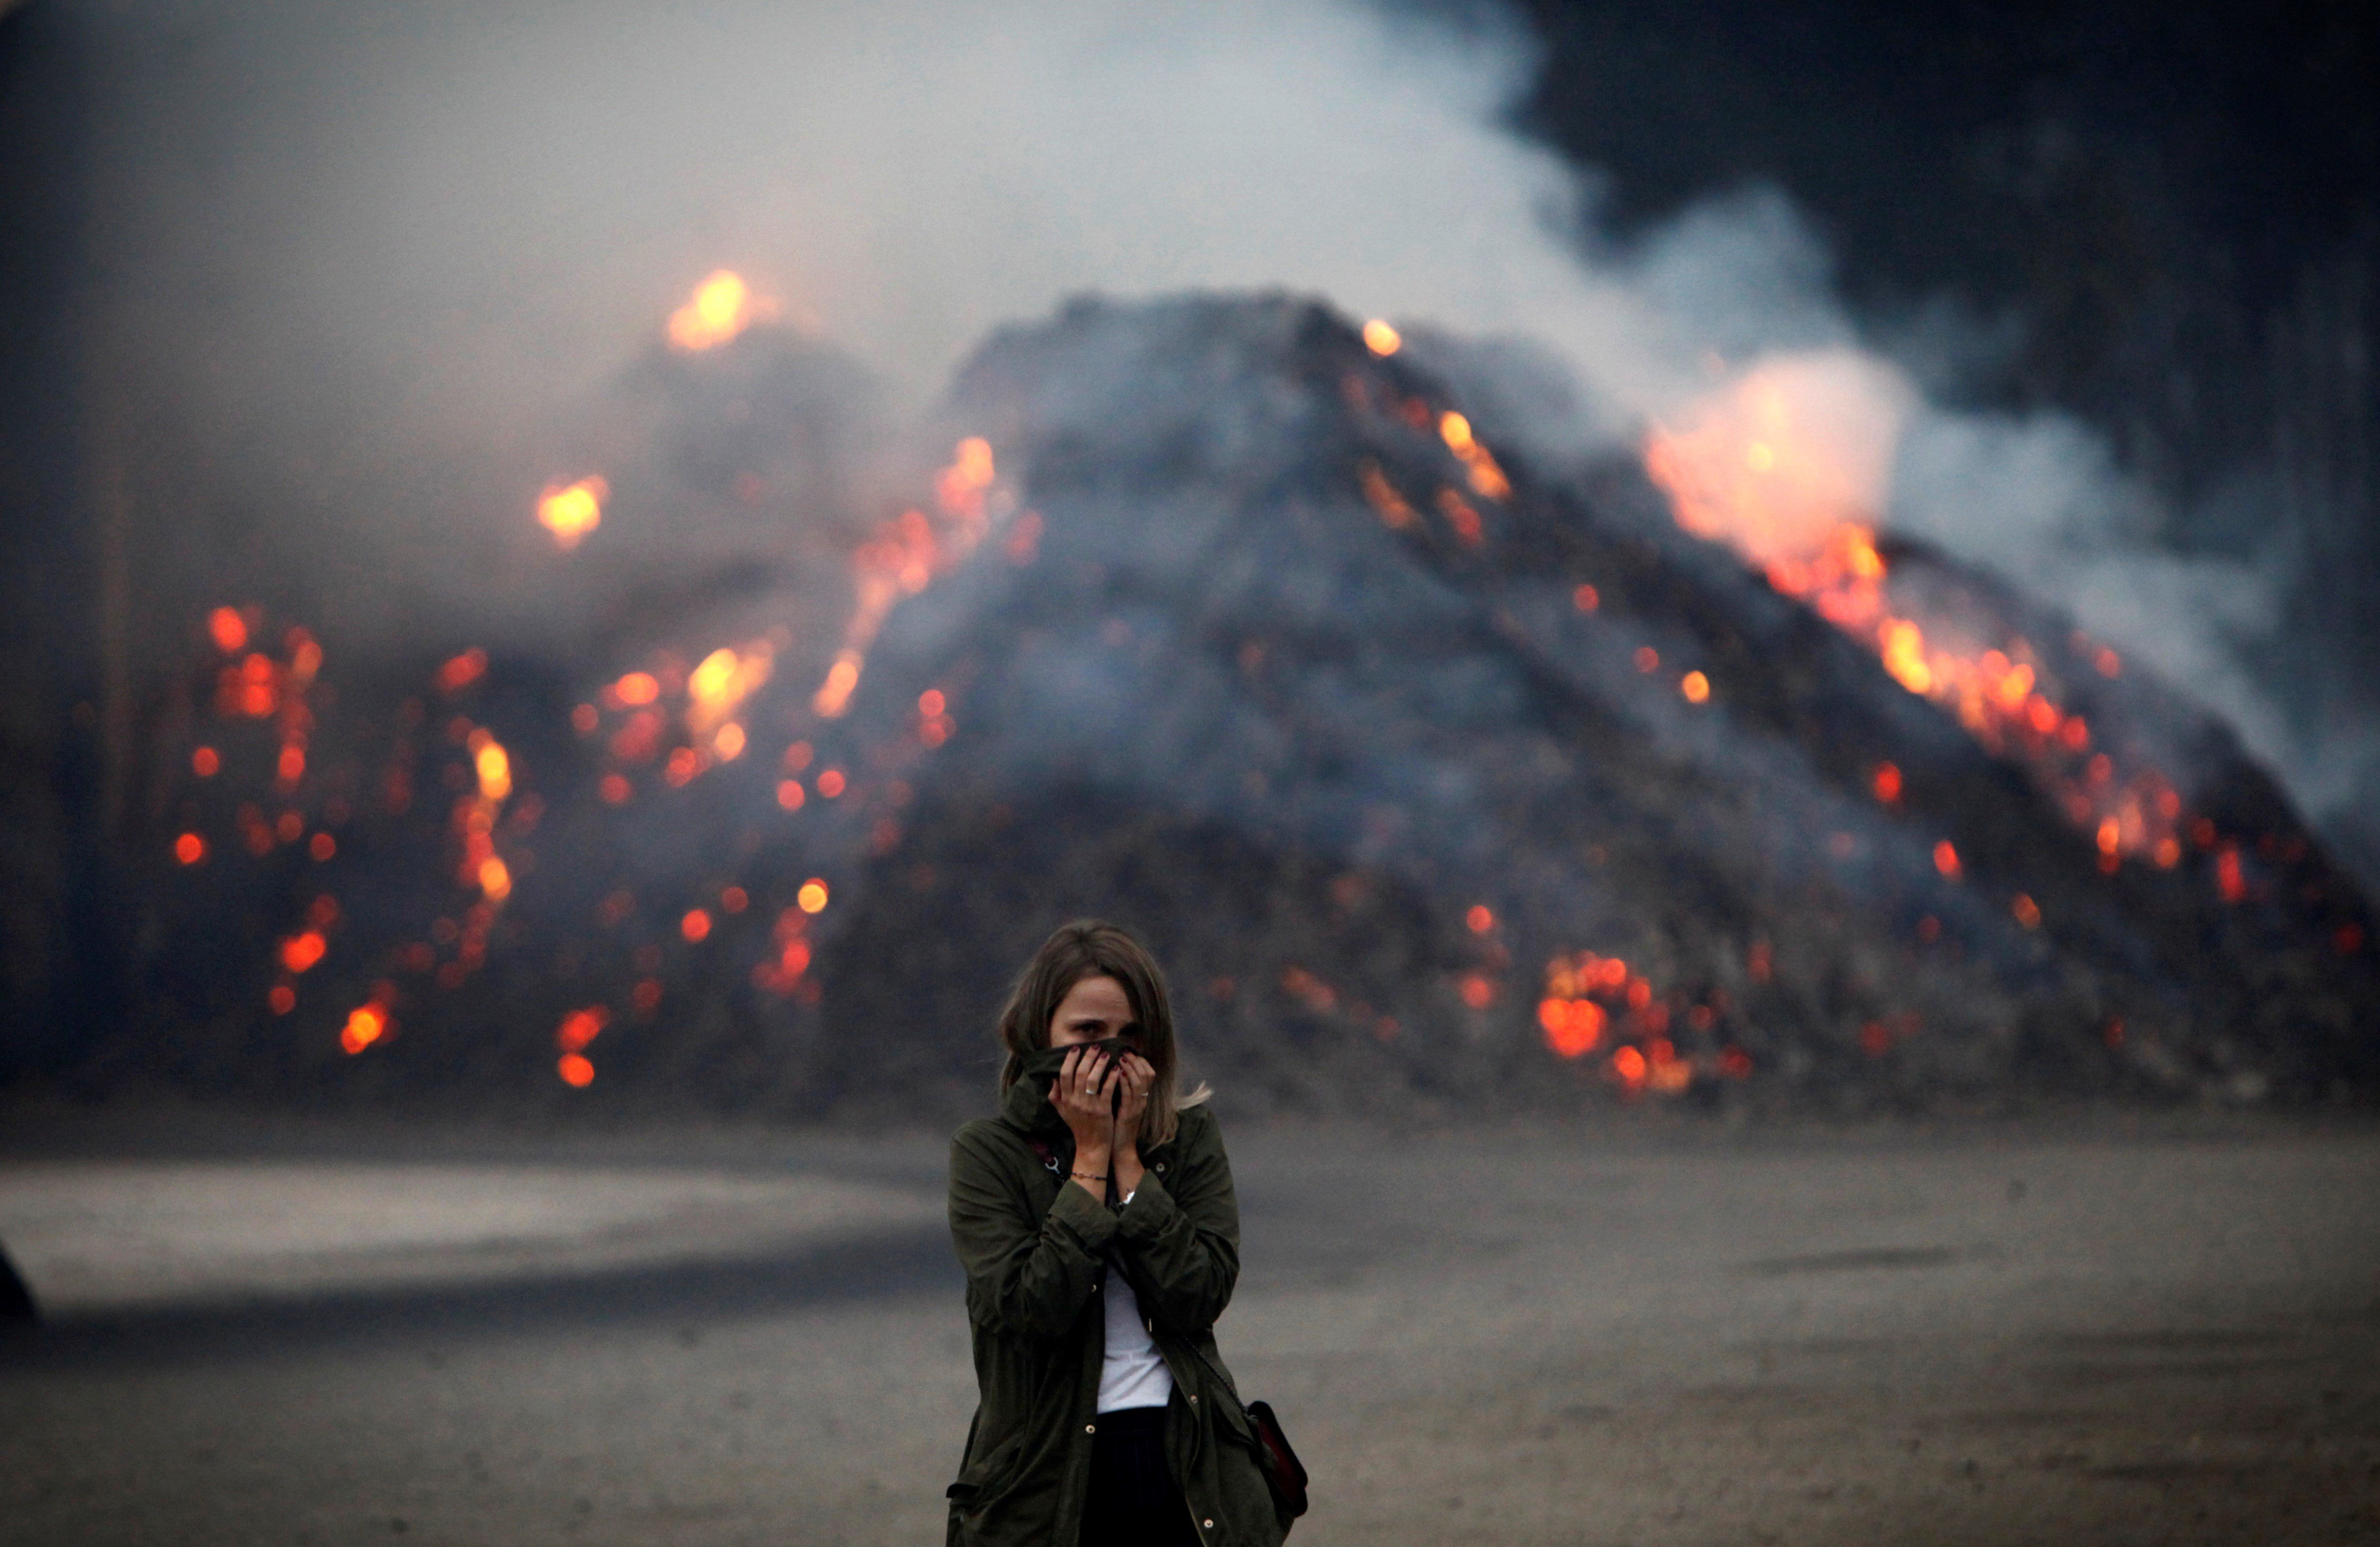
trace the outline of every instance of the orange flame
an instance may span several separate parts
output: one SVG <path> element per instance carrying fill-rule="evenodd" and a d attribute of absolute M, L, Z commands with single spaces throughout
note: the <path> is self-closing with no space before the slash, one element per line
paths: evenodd
<path fill-rule="evenodd" d="M 295 974 L 301 974 L 321 961 L 327 949 L 325 938 L 319 931 L 309 930 L 283 941 L 279 954 L 283 968 Z"/>
<path fill-rule="evenodd" d="M 456 801 L 453 817 L 455 828 L 461 836 L 463 847 L 457 879 L 480 890 L 491 911 L 506 900 L 514 885 L 510 866 L 497 854 L 494 839 L 497 819 L 513 792 L 512 766 L 508 753 L 483 726 L 470 731 L 465 743 L 473 759 L 476 786 Z"/>
<path fill-rule="evenodd" d="M 1590 999 L 1548 997 L 1539 1001 L 1539 1020 L 1548 1046 L 1560 1058 L 1573 1059 L 1584 1056 L 1601 1043 L 1609 1016 L 1603 1008 Z"/>
<path fill-rule="evenodd" d="M 208 625 L 210 635 L 218 650 L 227 655 L 236 654 L 246 647 L 249 635 L 247 624 L 238 610 L 226 606 L 214 609 L 209 615 Z"/>
<path fill-rule="evenodd" d="M 698 738 L 713 737 L 733 728 L 735 753 L 722 754 L 730 760 L 741 753 L 745 739 L 743 730 L 731 718 L 740 706 L 771 678 L 773 662 L 773 646 L 764 637 L 740 650 L 722 647 L 705 657 L 686 680 L 689 701 L 686 716 L 687 729 Z"/>
<path fill-rule="evenodd" d="M 607 1026 L 610 1012 L 607 1007 L 598 1005 L 572 1010 L 564 1015 L 556 1033 L 557 1044 L 565 1053 L 577 1053 L 584 1049 Z"/>
<path fill-rule="evenodd" d="M 722 269 L 711 273 L 698 284 L 688 301 L 670 315 L 667 325 L 668 338 L 676 348 L 690 352 L 710 349 L 733 340 L 754 323 L 774 317 L 779 309 L 777 301 L 755 296 L 745 280 L 734 272 Z"/>
<path fill-rule="evenodd" d="M 812 700 L 813 710 L 824 718 L 837 718 L 845 711 L 864 669 L 867 650 L 890 610 L 902 598 L 920 591 L 975 549 L 984 537 L 1003 497 L 996 489 L 997 474 L 993 447 L 982 437 L 968 437 L 956 443 L 952 462 L 935 476 L 936 505 L 945 523 L 941 530 L 921 510 L 910 509 L 882 527 L 854 554 L 856 602 L 844 632 L 844 643 Z"/>
<path fill-rule="evenodd" d="M 608 483 L 601 477 L 590 476 L 566 485 L 549 484 L 541 492 L 536 507 L 536 519 L 550 530 L 557 545 L 565 551 L 574 549 L 587 534 L 601 526 L 602 502 L 610 496 Z"/>
<path fill-rule="evenodd" d="M 2022 760 L 2070 820 L 2094 836 L 2107 868 L 2123 855 L 2180 856 L 2174 832 L 2181 804 L 2168 780 L 2152 768 L 2118 778 L 2110 763 L 2074 766 L 2093 746 L 2089 725 L 2054 701 L 2033 647 L 2019 637 L 1994 647 L 1961 647 L 1952 628 L 1897 612 L 1874 530 L 1905 406 L 1894 384 L 1846 356 L 1816 356 L 1766 361 L 1690 411 L 1682 427 L 1657 426 L 1645 443 L 1645 471 L 1670 498 L 1676 519 L 1691 533 L 1731 545 L 1762 570 L 1774 588 L 1806 603 L 1838 627 L 1868 644 L 1895 682 L 1947 708 L 1989 751 Z M 2092 664 L 2105 676 L 2121 671 L 2114 651 L 2096 648 Z M 1897 770 L 1889 792 L 1880 773 L 1876 793 L 1888 804 L 1899 798 Z"/>
<path fill-rule="evenodd" d="M 375 999 L 352 1010 L 340 1034 L 342 1049 L 351 1055 L 358 1054 L 385 1035 L 389 1028 L 390 1021 L 385 1006 L 381 1000 Z"/>

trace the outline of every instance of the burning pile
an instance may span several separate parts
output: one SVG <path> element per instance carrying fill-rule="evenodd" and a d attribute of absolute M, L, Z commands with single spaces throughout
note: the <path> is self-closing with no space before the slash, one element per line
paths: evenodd
<path fill-rule="evenodd" d="M 637 659 L 503 662 L 460 648 L 375 720 L 365 684 L 346 684 L 340 757 L 314 755 L 322 649 L 299 630 L 263 650 L 261 613 L 218 612 L 214 731 L 192 757 L 164 908 L 177 926 L 139 1054 L 246 1084 L 625 1091 L 806 1109 L 923 1086 L 970 1106 L 990 1077 L 986 1024 L 1007 972 L 1062 917 L 1097 912 L 1134 922 L 1175 973 L 1193 1054 L 1243 1105 L 1687 1099 L 1826 1106 L 1997 1102 L 2027 1088 L 2307 1099 L 2373 1090 L 2380 1067 L 2359 1031 L 2380 1007 L 2364 906 L 2225 732 L 2113 652 L 1982 576 L 1876 535 L 1877 468 L 1799 420 L 1792 364 L 1758 369 L 1646 443 L 1645 464 L 1536 476 L 1380 322 L 1357 330 L 1311 304 L 1207 298 L 1126 308 L 1088 303 L 986 344 L 953 395 L 959 431 L 919 500 L 857 521 L 833 616 L 785 601 L 791 582 L 699 594 Z M 714 276 L 670 323 L 664 381 L 686 465 L 748 507 L 781 477 L 748 432 L 804 344 L 734 276 Z M 550 486 L 536 513 L 572 564 L 675 492 L 665 470 L 628 464 Z M 698 413 L 712 379 L 740 370 L 735 413 Z M 277 912 L 269 951 L 226 940 Z M 222 989 L 235 945 L 260 967 Z"/>

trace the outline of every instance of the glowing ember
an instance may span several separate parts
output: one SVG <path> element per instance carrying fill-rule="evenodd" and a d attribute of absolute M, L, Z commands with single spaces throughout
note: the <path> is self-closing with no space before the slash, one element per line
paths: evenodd
<path fill-rule="evenodd" d="M 1903 784 L 1901 773 L 1896 765 L 1886 761 L 1878 765 L 1873 775 L 1872 785 L 1876 798 L 1882 804 L 1896 804 L 1900 800 Z"/>
<path fill-rule="evenodd" d="M 238 610 L 229 607 L 218 607 L 210 613 L 208 621 L 209 635 L 218 649 L 226 655 L 237 653 L 246 647 L 249 636 L 247 623 Z"/>
<path fill-rule="evenodd" d="M 607 1007 L 598 1005 L 572 1010 L 564 1015 L 556 1033 L 556 1043 L 565 1053 L 579 1053 L 595 1039 L 608 1023 L 610 1012 Z"/>
<path fill-rule="evenodd" d="M 1473 933 L 1484 935 L 1491 931 L 1495 925 L 1495 917 L 1491 910 L 1483 904 L 1475 904 L 1469 909 L 1465 915 L 1466 925 Z"/>
<path fill-rule="evenodd" d="M 503 802 L 513 792 L 508 754 L 502 745 L 490 739 L 478 746 L 475 755 L 475 767 L 481 797 L 492 802 Z"/>
<path fill-rule="evenodd" d="M 2218 890 L 2225 902 L 2235 904 L 2246 900 L 2248 890 L 2238 849 L 2228 845 L 2218 852 L 2216 865 Z"/>
<path fill-rule="evenodd" d="M 1375 319 L 1365 322 L 1362 331 L 1362 337 L 1367 348 L 1376 356 L 1385 357 L 1395 354 L 1402 345 L 1402 338 L 1397 330 L 1386 321 Z"/>
<path fill-rule="evenodd" d="M 821 878 L 813 877 L 803 884 L 796 892 L 796 904 L 805 914 L 816 914 L 822 912 L 829 902 L 829 888 Z"/>
<path fill-rule="evenodd" d="M 674 346 L 691 352 L 711 348 L 734 339 L 755 322 L 773 317 L 779 308 L 774 301 L 755 296 L 745 280 L 732 271 L 717 270 L 698 284 L 690 299 L 668 318 L 667 334 Z"/>
<path fill-rule="evenodd" d="M 840 653 L 813 699 L 813 708 L 824 718 L 838 718 L 848 706 L 849 699 L 858 682 L 864 657 L 856 649 L 846 649 Z"/>
<path fill-rule="evenodd" d="M 463 739 L 472 757 L 476 780 L 471 792 L 456 801 L 452 820 L 463 841 L 457 878 L 466 885 L 478 887 L 491 912 L 506 900 L 514 885 L 510 867 L 496 852 L 494 837 L 497 821 L 514 789 L 510 755 L 485 727 L 469 730 Z M 467 969 L 477 966 L 476 950 L 465 952 Z M 457 729 L 468 722 L 457 719 Z"/>
<path fill-rule="evenodd" d="M 699 740 L 722 728 L 738 707 L 771 678 L 774 647 L 764 638 L 739 650 L 723 647 L 708 654 L 686 678 L 688 731 Z M 735 740 L 737 755 L 742 751 L 744 736 L 739 725 Z"/>
<path fill-rule="evenodd" d="M 1937 841 L 1933 850 L 1933 861 L 1938 872 L 1947 878 L 1954 880 L 1959 879 L 1962 873 L 1961 862 L 1954 846 L 1949 840 Z"/>
<path fill-rule="evenodd" d="M 557 1073 L 564 1082 L 575 1088 L 582 1088 L 591 1083 L 595 1073 L 594 1067 L 589 1059 L 578 1053 L 567 1053 L 557 1059 Z"/>
<path fill-rule="evenodd" d="M 488 659 L 483 649 L 474 647 L 444 662 L 436 674 L 435 682 L 441 692 L 450 695 L 482 677 L 487 670 Z"/>
<path fill-rule="evenodd" d="M 1595 1049 L 1603 1040 L 1608 1020 L 1607 1010 L 1590 999 L 1548 997 L 1539 1001 L 1538 1017 L 1548 1047 L 1561 1058 L 1575 1059 Z"/>
<path fill-rule="evenodd" d="M 1501 501 L 1511 494 L 1511 484 L 1491 453 L 1475 437 L 1469 419 L 1460 413 L 1447 411 L 1439 419 L 1439 434 L 1451 451 L 1465 465 L 1474 491 L 1486 498 Z"/>
<path fill-rule="evenodd" d="M 200 836 L 193 832 L 184 832 L 175 840 L 173 850 L 176 860 L 183 865 L 195 865 L 206 858 L 207 845 Z"/>
<path fill-rule="evenodd" d="M 390 1022 L 384 1007 L 377 1001 L 356 1008 L 350 1014 L 340 1034 L 340 1043 L 343 1050 L 351 1055 L 358 1054 L 386 1034 Z"/>
<path fill-rule="evenodd" d="M 1284 969 L 1279 977 L 1282 991 L 1314 1015 L 1335 1014 L 1339 1005 L 1339 993 L 1323 980 L 1301 966 L 1292 965 Z"/>
<path fill-rule="evenodd" d="M 1708 700 L 1711 692 L 1709 681 L 1706 674 L 1698 671 L 1686 673 L 1681 681 L 1681 693 L 1689 703 L 1701 704 Z"/>
<path fill-rule="evenodd" d="M 626 673 L 611 686 L 609 692 L 622 706 L 640 707 L 651 704 L 659 697 L 660 688 L 657 680 L 650 674 L 640 671 Z"/>
<path fill-rule="evenodd" d="M 609 497 L 609 486 L 601 477 L 589 476 L 566 485 L 548 485 L 540 493 L 536 509 L 536 519 L 551 532 L 558 547 L 566 551 L 574 549 L 587 534 L 601 526 L 602 502 Z"/>
<path fill-rule="evenodd" d="M 279 951 L 280 961 L 285 970 L 294 974 L 301 974 L 321 961 L 327 949 L 325 938 L 319 931 L 310 930 L 284 941 Z"/>
<path fill-rule="evenodd" d="M 709 912 L 702 909 L 695 909 L 687 912 L 680 920 L 680 931 L 684 938 L 690 943 L 699 943 L 708 937 L 712 929 L 712 921 Z"/>
<path fill-rule="evenodd" d="M 193 773 L 199 778 L 211 778 L 219 771 L 221 765 L 220 756 L 213 748 L 202 745 L 194 750 L 191 760 Z"/>

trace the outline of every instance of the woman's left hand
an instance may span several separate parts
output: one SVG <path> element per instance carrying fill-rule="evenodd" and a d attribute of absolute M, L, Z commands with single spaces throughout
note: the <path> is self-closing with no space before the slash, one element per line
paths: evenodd
<path fill-rule="evenodd" d="M 1154 1082 L 1154 1067 L 1137 1053 L 1123 1053 L 1116 1065 L 1120 1087 L 1111 1162 L 1119 1198 L 1128 1196 L 1136 1190 L 1144 1174 L 1137 1149 L 1141 1125 Z"/>

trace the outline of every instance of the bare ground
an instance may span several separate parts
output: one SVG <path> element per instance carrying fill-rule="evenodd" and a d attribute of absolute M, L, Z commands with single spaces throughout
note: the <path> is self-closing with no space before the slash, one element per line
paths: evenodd
<path fill-rule="evenodd" d="M 2067 1120 L 1961 1130 L 1737 1133 L 1632 1123 L 1616 1132 L 1425 1135 L 1272 1126 L 1234 1134 L 1246 1233 L 1243 1287 L 1220 1335 L 1245 1388 L 1280 1408 L 1317 1480 L 1298 1543 L 2330 1543 L 2380 1540 L 2380 1132 L 2359 1126 Z M 974 1396 L 956 1276 L 939 1224 L 940 1141 L 678 1131 L 530 1140 L 317 1128 L 261 1135 L 21 1124 L 0 1170 L 0 1232 L 54 1311 L 40 1331 L 0 1339 L 0 1542 L 885 1543 L 932 1541 Z M 266 1156 L 228 1181 L 231 1152 Z"/>

